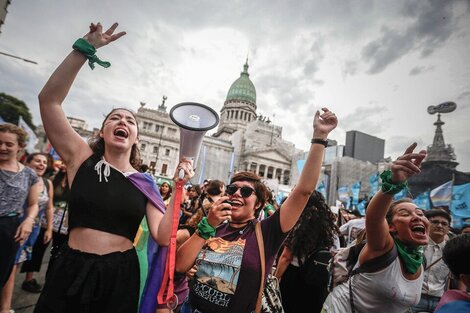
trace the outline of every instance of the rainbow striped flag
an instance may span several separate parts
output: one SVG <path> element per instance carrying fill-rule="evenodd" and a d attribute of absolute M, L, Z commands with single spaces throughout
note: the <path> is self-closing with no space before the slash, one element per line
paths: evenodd
<path fill-rule="evenodd" d="M 450 205 L 452 198 L 452 193 L 453 181 L 451 180 L 431 190 L 430 195 L 431 200 L 434 207 L 445 206 L 450 206 Z"/>

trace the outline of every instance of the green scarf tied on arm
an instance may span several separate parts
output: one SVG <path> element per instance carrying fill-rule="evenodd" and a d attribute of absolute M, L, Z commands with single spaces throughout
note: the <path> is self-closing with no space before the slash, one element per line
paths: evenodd
<path fill-rule="evenodd" d="M 91 69 L 94 69 L 95 65 L 93 64 L 96 63 L 105 68 L 107 68 L 111 66 L 110 62 L 100 60 L 95 54 L 96 52 L 96 48 L 83 38 L 79 38 L 73 45 L 72 48 L 77 51 L 84 55 L 88 60 L 88 63 Z"/>
<path fill-rule="evenodd" d="M 394 240 L 397 248 L 398 253 L 405 265 L 406 270 L 408 273 L 415 274 L 423 263 L 423 258 L 424 246 L 411 247 L 407 246 L 399 240 L 395 238 Z"/>

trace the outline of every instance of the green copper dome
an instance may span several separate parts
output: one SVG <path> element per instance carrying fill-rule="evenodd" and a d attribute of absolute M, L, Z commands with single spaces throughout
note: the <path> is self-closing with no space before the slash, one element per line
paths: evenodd
<path fill-rule="evenodd" d="M 231 86 L 228 92 L 227 96 L 226 101 L 232 100 L 245 101 L 256 105 L 256 92 L 255 87 L 249 78 L 248 67 L 248 59 L 244 66 L 243 72 L 241 72 L 240 76 Z"/>

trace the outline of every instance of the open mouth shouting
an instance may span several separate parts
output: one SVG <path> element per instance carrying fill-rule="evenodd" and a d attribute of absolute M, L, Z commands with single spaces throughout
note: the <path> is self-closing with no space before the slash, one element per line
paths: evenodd
<path fill-rule="evenodd" d="M 121 139 L 127 139 L 129 135 L 128 131 L 124 128 L 116 128 L 113 133 L 115 137 L 117 137 Z"/>

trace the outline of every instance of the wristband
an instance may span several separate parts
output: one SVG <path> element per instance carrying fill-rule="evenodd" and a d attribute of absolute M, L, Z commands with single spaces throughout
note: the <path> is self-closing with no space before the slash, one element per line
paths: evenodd
<path fill-rule="evenodd" d="M 75 50 L 79 52 L 83 55 L 88 59 L 88 63 L 91 69 L 93 70 L 95 66 L 94 64 L 95 62 L 101 66 L 105 68 L 107 68 L 111 66 L 110 62 L 100 60 L 95 54 L 96 52 L 96 48 L 83 38 L 78 38 L 80 39 L 76 40 L 72 47 Z"/>
<path fill-rule="evenodd" d="M 201 221 L 198 223 L 196 233 L 197 235 L 206 240 L 210 238 L 215 236 L 216 230 L 215 228 L 208 223 L 207 218 L 208 217 L 203 217 Z"/>
<path fill-rule="evenodd" d="M 326 148 L 328 144 L 328 140 L 327 139 L 323 140 L 325 139 L 312 138 L 314 139 L 311 139 L 311 144 L 321 144 L 325 146 Z"/>
<path fill-rule="evenodd" d="M 382 180 L 382 185 L 381 189 L 383 193 L 387 194 L 391 194 L 393 195 L 398 193 L 404 189 L 408 187 L 408 185 L 407 181 L 398 184 L 394 184 L 391 179 L 392 177 L 392 172 L 389 170 L 384 170 L 380 176 Z"/>

